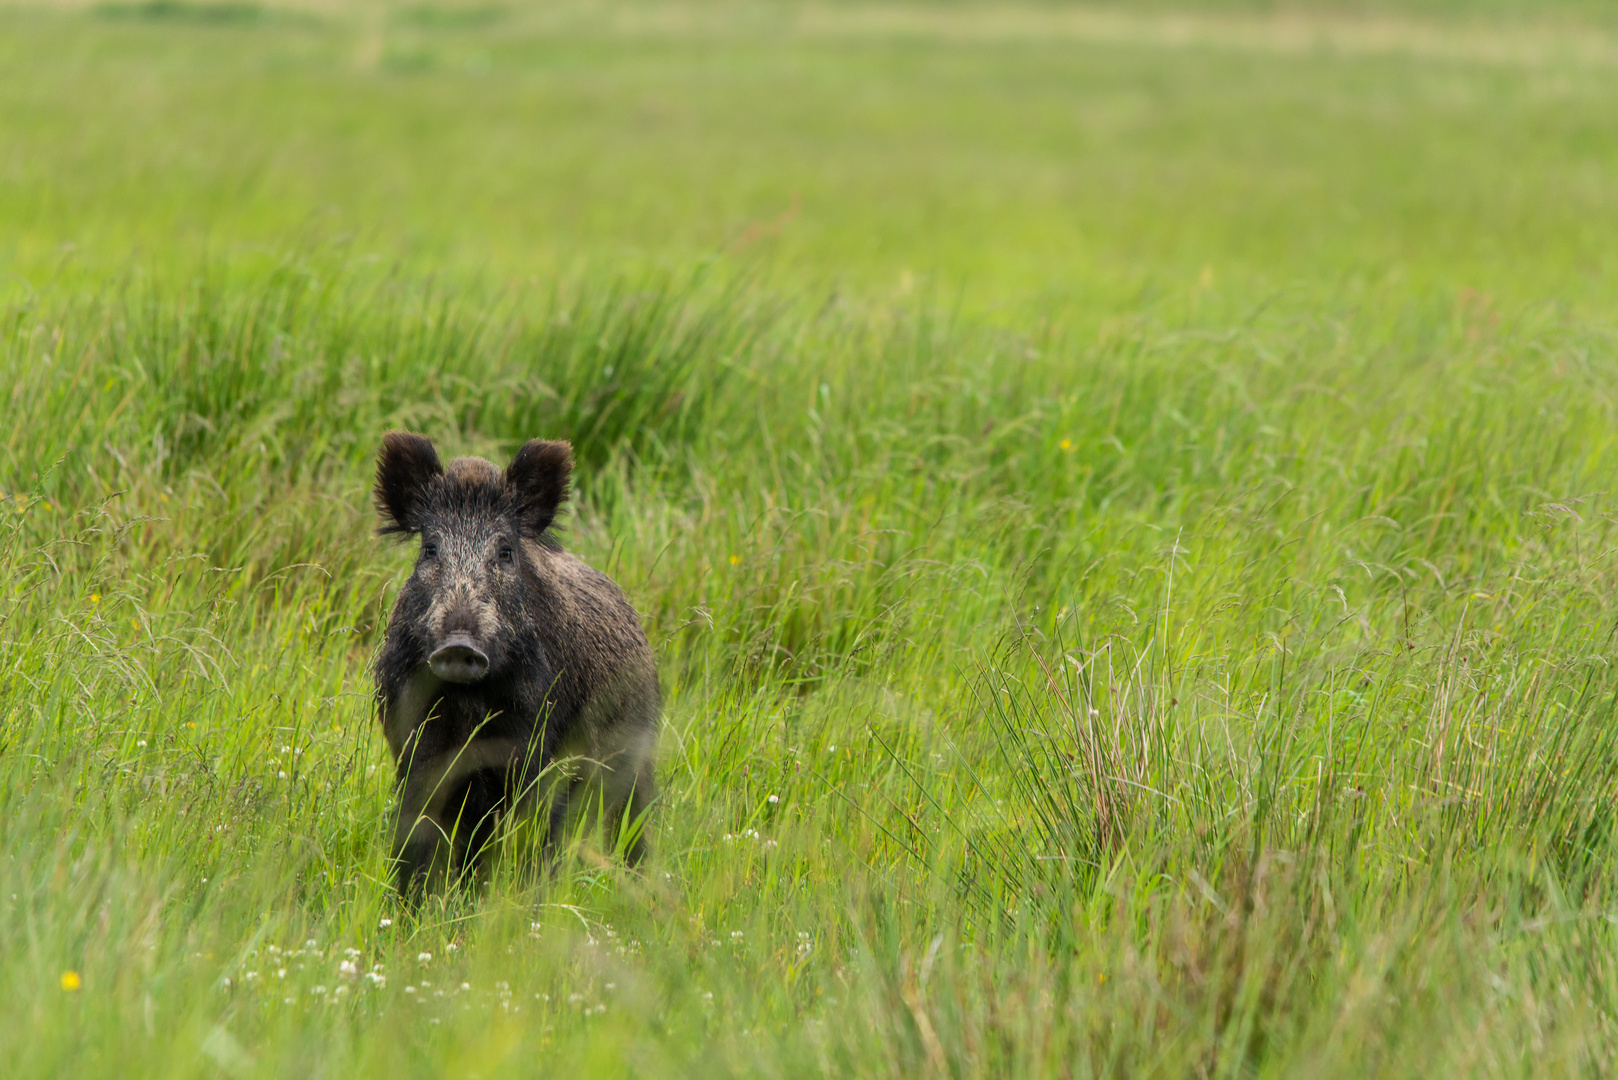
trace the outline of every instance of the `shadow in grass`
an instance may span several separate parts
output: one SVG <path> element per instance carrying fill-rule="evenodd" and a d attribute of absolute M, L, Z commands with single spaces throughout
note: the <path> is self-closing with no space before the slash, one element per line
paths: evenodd
<path fill-rule="evenodd" d="M 398 24 L 424 29 L 447 30 L 464 30 L 484 28 L 503 21 L 508 15 L 508 10 L 498 6 L 480 6 L 462 7 L 419 4 L 405 7 L 395 12 L 393 18 Z"/>
<path fill-rule="evenodd" d="M 97 5 L 92 11 L 101 18 L 201 25 L 244 25 L 265 22 L 270 14 L 259 4 L 226 0 L 215 2 L 198 2 L 194 0 L 146 0 L 140 3 L 108 3 Z"/>
<path fill-rule="evenodd" d="M 395 49 L 390 47 L 382 57 L 382 67 L 389 72 L 403 74 L 417 74 L 433 71 L 437 66 L 437 59 L 430 50 L 416 48 Z"/>

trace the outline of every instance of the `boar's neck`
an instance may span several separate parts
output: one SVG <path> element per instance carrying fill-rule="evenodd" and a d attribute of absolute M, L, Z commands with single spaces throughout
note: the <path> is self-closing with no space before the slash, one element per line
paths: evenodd
<path fill-rule="evenodd" d="M 443 682 L 423 663 L 391 684 L 385 692 L 383 712 L 384 733 L 397 758 L 406 753 L 407 744 L 415 743 L 408 756 L 424 761 L 435 760 L 439 755 L 453 752 L 474 738 L 515 740 L 522 745 L 530 741 L 534 718 L 544 706 L 544 677 L 523 679 L 495 676 L 471 686 Z"/>

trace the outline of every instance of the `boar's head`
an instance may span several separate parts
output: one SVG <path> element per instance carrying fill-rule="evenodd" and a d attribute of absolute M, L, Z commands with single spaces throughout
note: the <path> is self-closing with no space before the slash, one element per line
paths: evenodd
<path fill-rule="evenodd" d="M 382 518 L 381 533 L 421 537 L 415 572 L 401 591 L 392 631 L 409 635 L 437 678 L 449 683 L 468 684 L 499 676 L 507 666 L 519 660 L 532 627 L 525 602 L 535 548 L 556 546 L 550 529 L 568 492 L 573 457 L 569 443 L 538 440 L 527 442 L 504 471 L 482 458 L 458 458 L 443 467 L 430 440 L 420 435 L 394 431 L 385 436 L 373 495 Z"/>

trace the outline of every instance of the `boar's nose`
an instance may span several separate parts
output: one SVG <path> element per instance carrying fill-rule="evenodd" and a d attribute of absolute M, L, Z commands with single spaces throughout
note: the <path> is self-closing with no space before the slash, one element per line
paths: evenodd
<path fill-rule="evenodd" d="M 429 665 L 434 674 L 445 681 L 456 683 L 473 683 L 484 677 L 489 669 L 489 658 L 473 641 L 471 637 L 463 633 L 457 633 L 449 636 L 441 646 L 430 655 Z"/>

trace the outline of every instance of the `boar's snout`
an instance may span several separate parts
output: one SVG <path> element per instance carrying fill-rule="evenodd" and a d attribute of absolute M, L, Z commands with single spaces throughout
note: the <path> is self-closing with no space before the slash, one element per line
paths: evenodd
<path fill-rule="evenodd" d="M 474 641 L 471 636 L 464 633 L 451 634 L 429 657 L 429 666 L 437 677 L 447 682 L 465 684 L 477 682 L 487 674 L 490 664 L 488 656 Z"/>

